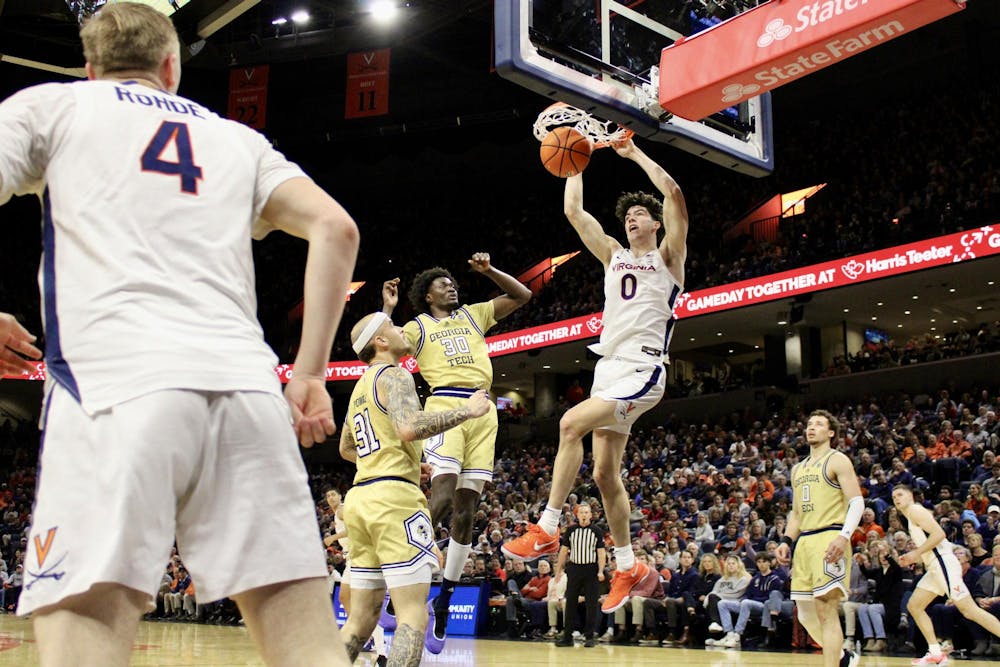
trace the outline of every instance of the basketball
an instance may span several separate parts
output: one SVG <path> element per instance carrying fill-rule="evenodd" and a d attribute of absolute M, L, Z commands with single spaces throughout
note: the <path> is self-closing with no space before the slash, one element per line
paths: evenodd
<path fill-rule="evenodd" d="M 592 149 L 589 139 L 575 129 L 568 127 L 557 127 L 545 136 L 540 147 L 540 158 L 545 169 L 557 177 L 566 178 L 580 173 L 586 168 L 589 162 Z"/>

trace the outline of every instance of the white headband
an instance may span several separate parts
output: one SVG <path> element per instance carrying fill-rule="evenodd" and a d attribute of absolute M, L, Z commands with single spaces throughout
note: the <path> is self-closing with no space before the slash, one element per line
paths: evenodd
<path fill-rule="evenodd" d="M 384 323 L 391 321 L 391 318 L 383 312 L 376 312 L 370 321 L 362 331 L 356 341 L 352 342 L 352 347 L 356 354 L 360 354 Z"/>

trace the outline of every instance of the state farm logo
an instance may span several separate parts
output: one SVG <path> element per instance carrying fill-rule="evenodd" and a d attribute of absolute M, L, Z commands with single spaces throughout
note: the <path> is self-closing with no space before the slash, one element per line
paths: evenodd
<path fill-rule="evenodd" d="M 865 271 L 865 266 L 861 263 L 855 260 L 851 260 L 851 261 L 841 266 L 842 271 L 849 279 L 854 280 Z"/>
<path fill-rule="evenodd" d="M 792 26 L 786 25 L 782 18 L 776 18 L 767 23 L 765 27 L 764 33 L 759 36 L 756 43 L 759 48 L 765 48 L 777 41 L 783 40 L 792 34 L 793 30 Z"/>
<path fill-rule="evenodd" d="M 586 325 L 589 331 L 596 334 L 602 327 L 602 319 L 596 316 L 593 316 L 587 320 Z"/>
<path fill-rule="evenodd" d="M 753 94 L 760 90 L 760 86 L 756 84 L 748 84 L 746 85 L 737 83 L 725 86 L 722 90 L 722 102 L 735 102 Z"/>
<path fill-rule="evenodd" d="M 411 373 L 413 373 L 417 367 L 417 363 L 414 357 L 408 357 L 403 361 L 402 365 L 404 369 Z"/>

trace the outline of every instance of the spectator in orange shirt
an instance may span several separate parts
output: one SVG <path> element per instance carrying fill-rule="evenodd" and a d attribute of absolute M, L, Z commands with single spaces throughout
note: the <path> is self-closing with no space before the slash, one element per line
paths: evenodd
<path fill-rule="evenodd" d="M 986 515 L 991 501 L 986 497 L 981 484 L 973 483 L 969 488 L 968 496 L 965 505 L 966 508 L 973 511 L 978 516 L 982 516 Z"/>
<path fill-rule="evenodd" d="M 932 434 L 927 435 L 927 445 L 924 450 L 929 460 L 934 461 L 948 457 L 948 446 L 940 436 L 936 437 Z"/>
<path fill-rule="evenodd" d="M 762 473 L 755 484 L 751 489 L 748 496 L 748 502 L 753 506 L 756 502 L 758 494 L 762 495 L 766 500 L 771 500 L 774 494 L 775 488 L 773 483 L 767 477 L 765 473 Z"/>
<path fill-rule="evenodd" d="M 870 508 L 866 508 L 863 512 L 861 522 L 852 535 L 851 540 L 852 547 L 866 544 L 868 533 L 872 531 L 878 533 L 880 539 L 884 538 L 885 532 L 883 528 L 875 522 L 875 512 Z"/>

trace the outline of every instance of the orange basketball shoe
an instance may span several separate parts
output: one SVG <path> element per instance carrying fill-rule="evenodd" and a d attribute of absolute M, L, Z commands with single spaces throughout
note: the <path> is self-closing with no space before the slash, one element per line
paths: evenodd
<path fill-rule="evenodd" d="M 607 614 L 611 614 L 626 603 L 629 599 L 631 590 L 651 574 L 650 568 L 643 562 L 637 561 L 632 569 L 626 572 L 617 571 L 613 574 L 609 592 L 602 606 L 602 611 Z"/>
<path fill-rule="evenodd" d="M 524 534 L 504 544 L 501 548 L 503 554 L 513 559 L 530 562 L 559 551 L 559 535 L 558 528 L 555 535 L 550 535 L 537 524 L 528 524 L 528 528 Z"/>

